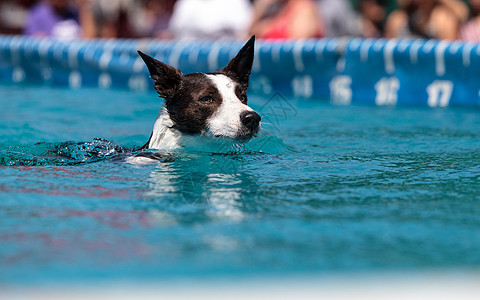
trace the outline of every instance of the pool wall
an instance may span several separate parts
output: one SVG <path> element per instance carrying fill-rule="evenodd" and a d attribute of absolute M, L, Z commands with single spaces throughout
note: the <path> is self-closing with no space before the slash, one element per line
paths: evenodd
<path fill-rule="evenodd" d="M 356 39 L 322 39 L 282 42 L 257 42 L 256 54 L 250 86 L 251 92 L 268 96 L 278 94 L 300 98 L 329 99 L 332 103 L 345 105 L 354 104 L 379 105 L 410 105 L 435 107 L 458 106 L 478 106 L 480 102 L 480 45 L 472 43 L 416 40 Z M 152 88 L 146 67 L 136 52 L 140 50 L 187 73 L 215 71 L 227 64 L 242 46 L 243 42 L 191 42 L 143 40 L 93 40 L 57 41 L 46 38 L 0 35 L 0 84 L 44 84 L 75 89 L 83 87 L 124 88 L 135 90 L 147 90 Z"/>

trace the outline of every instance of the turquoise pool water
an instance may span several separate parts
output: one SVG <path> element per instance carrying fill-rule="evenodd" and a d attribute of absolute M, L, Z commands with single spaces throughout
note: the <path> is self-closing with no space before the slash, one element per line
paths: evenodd
<path fill-rule="evenodd" d="M 156 94 L 92 89 L 73 90 L 42 87 L 2 86 L 0 92 L 0 282 L 20 283 L 69 280 L 186 278 L 264 275 L 320 274 L 387 271 L 470 270 L 480 268 L 480 177 L 480 111 L 475 109 L 446 109 L 333 106 L 325 102 L 289 99 L 276 95 L 269 99 L 251 96 L 251 105 L 264 116 L 266 133 L 244 146 L 200 143 L 193 148 L 166 154 L 155 164 L 139 166 L 125 163 L 124 158 L 147 140 L 161 103 Z"/>

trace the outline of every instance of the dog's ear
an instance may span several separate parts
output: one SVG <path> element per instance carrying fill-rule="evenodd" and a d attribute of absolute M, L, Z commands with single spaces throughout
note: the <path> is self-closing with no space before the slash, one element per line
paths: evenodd
<path fill-rule="evenodd" d="M 220 72 L 224 73 L 240 82 L 243 86 L 248 87 L 249 81 L 249 77 L 251 73 L 252 66 L 253 64 L 254 54 L 255 34 L 249 40 L 242 48 L 236 56 L 229 62 L 227 66 L 220 70 Z"/>
<path fill-rule="evenodd" d="M 151 77 L 155 82 L 155 88 L 159 95 L 163 98 L 168 99 L 173 97 L 181 82 L 184 75 L 179 70 L 172 67 L 157 60 L 150 56 L 145 54 L 140 51 L 137 51 L 147 66 L 150 73 Z"/>

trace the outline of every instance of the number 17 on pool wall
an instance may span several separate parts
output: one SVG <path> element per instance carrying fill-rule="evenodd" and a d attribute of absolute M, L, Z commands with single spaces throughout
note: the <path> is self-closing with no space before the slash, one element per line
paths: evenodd
<path fill-rule="evenodd" d="M 428 96 L 428 106 L 433 107 L 448 107 L 452 94 L 454 86 L 453 82 L 446 80 L 437 80 L 430 84 L 426 89 Z"/>

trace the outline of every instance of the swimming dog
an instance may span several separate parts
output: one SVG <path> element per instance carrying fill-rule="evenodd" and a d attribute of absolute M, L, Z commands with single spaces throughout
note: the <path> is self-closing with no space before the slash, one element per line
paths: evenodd
<path fill-rule="evenodd" d="M 163 106 L 154 124 L 153 130 L 149 140 L 141 149 L 175 149 L 183 146 L 187 136 L 196 136 L 200 135 L 215 138 L 225 138 L 243 142 L 250 140 L 258 133 L 261 126 L 261 117 L 251 108 L 247 104 L 247 92 L 254 56 L 254 50 L 255 36 L 252 36 L 233 59 L 223 68 L 213 73 L 193 73 L 184 75 L 181 71 L 159 61 L 139 51 L 137 51 L 147 66 L 157 92 L 165 101 Z"/>

